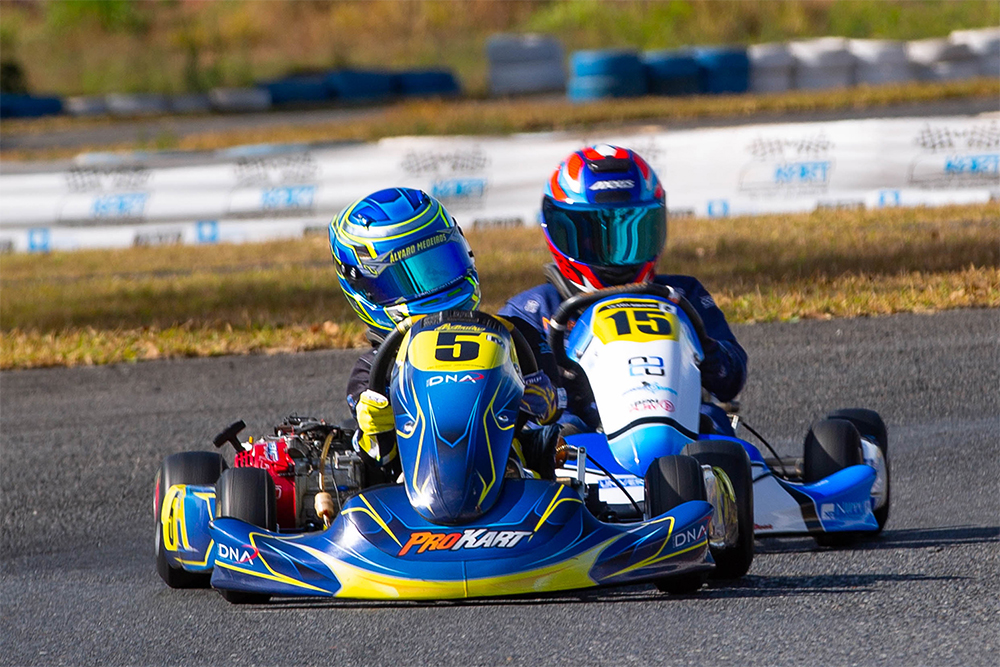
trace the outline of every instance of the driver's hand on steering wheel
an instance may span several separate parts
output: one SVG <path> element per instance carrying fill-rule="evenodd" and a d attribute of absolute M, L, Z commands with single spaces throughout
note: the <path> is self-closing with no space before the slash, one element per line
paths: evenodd
<path fill-rule="evenodd" d="M 376 461 L 382 461 L 376 436 L 380 434 L 392 432 L 395 428 L 393 411 L 386 397 L 372 390 L 366 390 L 361 394 L 355 410 L 356 418 L 362 433 L 358 441 L 363 450 Z M 395 452 L 395 448 L 389 453 L 389 458 Z"/>
<path fill-rule="evenodd" d="M 539 370 L 524 377 L 525 389 L 521 400 L 520 409 L 530 416 L 532 420 L 539 424 L 548 424 L 554 422 L 559 416 L 559 409 L 556 389 L 551 380 L 543 371 Z"/>
<path fill-rule="evenodd" d="M 710 339 L 703 346 L 703 358 L 699 366 L 703 377 L 709 376 L 714 377 L 725 376 L 725 368 L 723 364 L 721 347 L 715 339 Z"/>

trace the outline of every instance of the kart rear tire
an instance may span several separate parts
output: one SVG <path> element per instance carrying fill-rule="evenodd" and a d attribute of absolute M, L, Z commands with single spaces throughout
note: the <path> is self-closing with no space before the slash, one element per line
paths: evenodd
<path fill-rule="evenodd" d="M 879 527 L 876 534 L 882 531 L 888 520 L 891 501 L 891 478 L 890 461 L 888 451 L 888 439 L 886 426 L 880 415 L 876 411 L 860 408 L 841 409 L 828 415 L 828 419 L 844 419 L 850 421 L 857 429 L 862 436 L 875 442 L 881 451 L 886 466 L 886 500 L 883 506 L 873 511 Z"/>
<path fill-rule="evenodd" d="M 852 422 L 845 419 L 836 418 L 817 421 L 811 427 L 804 444 L 803 481 L 807 483 L 815 482 L 850 466 L 864 464 L 860 433 Z M 820 546 L 837 547 L 849 544 L 857 540 L 858 534 L 852 531 L 845 532 L 816 533 L 812 536 Z"/>
<path fill-rule="evenodd" d="M 686 502 L 694 500 L 707 500 L 707 494 L 700 464 L 693 457 L 681 455 L 659 457 L 650 465 L 645 477 L 645 497 L 646 507 L 650 517 L 656 517 Z M 696 572 L 658 579 L 653 582 L 660 591 L 673 594 L 687 594 L 701 589 L 708 575 L 704 572 Z"/>
<path fill-rule="evenodd" d="M 276 530 L 276 495 L 274 481 L 265 469 L 242 467 L 228 470 L 221 475 L 216 486 L 216 518 L 235 518 L 272 532 Z M 232 604 L 261 604 L 269 601 L 272 595 L 266 594 L 220 589 L 221 596 Z"/>
<path fill-rule="evenodd" d="M 692 457 L 700 464 L 721 468 L 729 478 L 736 496 L 738 535 L 736 544 L 731 547 L 710 550 L 717 566 L 710 576 L 716 579 L 737 579 L 745 575 L 751 567 L 754 556 L 754 520 L 753 483 L 750 459 L 744 448 L 735 442 L 725 441 L 696 441 L 687 445 L 681 453 Z"/>
<path fill-rule="evenodd" d="M 203 451 L 177 453 L 169 456 L 164 459 L 157 474 L 154 490 L 154 514 L 156 563 L 159 576 L 170 588 L 210 588 L 211 573 L 191 572 L 170 565 L 162 540 L 162 527 L 160 521 L 163 499 L 168 489 L 175 484 L 204 485 L 214 485 L 228 465 L 218 453 Z"/>

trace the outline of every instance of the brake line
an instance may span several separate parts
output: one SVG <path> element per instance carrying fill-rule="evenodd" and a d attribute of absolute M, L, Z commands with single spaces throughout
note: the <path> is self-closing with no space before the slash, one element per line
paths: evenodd
<path fill-rule="evenodd" d="M 760 441 L 775 458 L 779 465 L 784 479 L 788 480 L 788 474 L 783 461 L 781 458 L 766 440 L 744 420 L 740 420 L 740 424 L 745 428 Z"/>
<path fill-rule="evenodd" d="M 621 483 L 601 464 L 588 454 L 587 453 L 586 459 L 590 461 L 606 475 L 622 491 L 639 514 L 644 515 L 643 511 Z M 581 461 L 576 461 L 579 466 Z"/>

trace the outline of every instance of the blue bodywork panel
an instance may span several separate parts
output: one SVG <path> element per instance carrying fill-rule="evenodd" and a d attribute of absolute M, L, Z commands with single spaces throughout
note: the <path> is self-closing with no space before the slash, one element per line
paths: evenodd
<path fill-rule="evenodd" d="M 208 529 L 218 545 L 212 579 L 213 587 L 281 595 L 330 596 L 375 599 L 429 599 L 474 597 L 561 590 L 655 579 L 713 568 L 708 548 L 708 526 L 713 510 L 707 502 L 692 500 L 659 517 L 633 524 L 603 524 L 592 516 L 573 489 L 550 481 L 508 479 L 494 508 L 474 521 L 451 527 L 428 522 L 410 506 L 403 486 L 374 487 L 350 500 L 329 529 L 321 532 L 286 535 L 264 531 L 236 519 L 218 519 Z"/>

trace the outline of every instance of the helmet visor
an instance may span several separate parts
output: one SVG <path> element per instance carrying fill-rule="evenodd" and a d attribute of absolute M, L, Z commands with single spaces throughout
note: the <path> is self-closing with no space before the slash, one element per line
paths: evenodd
<path fill-rule="evenodd" d="M 423 297 L 456 284 L 475 268 L 468 244 L 459 230 L 455 228 L 450 232 L 442 233 L 390 252 L 378 258 L 365 262 L 365 268 L 371 267 L 377 271 L 377 275 L 371 275 L 366 269 L 353 269 L 347 271 L 344 277 L 351 287 L 370 301 L 383 306 Z"/>
<path fill-rule="evenodd" d="M 656 259 L 662 251 L 666 238 L 666 210 L 663 202 L 631 207 L 562 207 L 546 196 L 543 200 L 543 220 L 552 243 L 562 253 L 573 259 L 596 266 L 625 266 L 643 263 Z"/>

